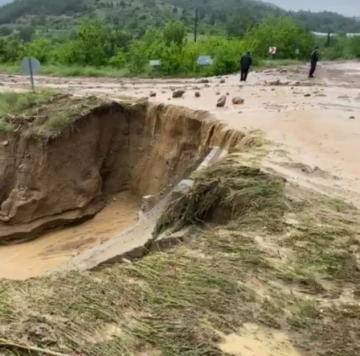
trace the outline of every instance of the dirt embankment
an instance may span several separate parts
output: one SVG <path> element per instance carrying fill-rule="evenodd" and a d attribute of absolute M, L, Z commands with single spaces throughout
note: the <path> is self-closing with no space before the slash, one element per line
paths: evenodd
<path fill-rule="evenodd" d="M 32 134 L 31 124 L 22 126 L 13 133 L 1 134 L 0 157 L 1 162 L 0 173 L 0 245 L 36 238 L 43 231 L 81 221 L 93 216 L 104 207 L 106 196 L 124 190 L 130 190 L 141 196 L 156 194 L 165 189 L 205 155 L 211 145 L 235 143 L 240 134 L 224 130 L 223 126 L 210 119 L 208 114 L 171 106 L 144 104 L 123 104 L 112 102 L 103 104 L 91 109 L 68 122 L 59 135 L 50 138 Z M 70 97 L 64 97 L 59 100 L 68 101 L 68 106 L 72 105 Z M 55 100 L 51 106 L 60 104 Z M 46 120 L 46 116 L 42 115 L 42 120 Z"/>

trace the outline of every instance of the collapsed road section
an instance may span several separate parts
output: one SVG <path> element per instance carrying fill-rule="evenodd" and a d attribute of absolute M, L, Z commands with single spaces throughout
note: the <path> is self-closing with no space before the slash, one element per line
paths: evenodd
<path fill-rule="evenodd" d="M 1 160 L 0 177 L 1 190 L 0 197 L 0 254 L 16 256 L 6 260 L 7 270 L 6 277 L 11 278 L 12 264 L 24 263 L 30 272 L 21 274 L 21 278 L 40 274 L 61 264 L 89 248 L 97 250 L 103 243 L 125 230 L 133 231 L 134 210 L 140 210 L 141 196 L 157 207 L 143 216 L 135 226 L 140 226 L 150 233 L 157 215 L 153 212 L 160 210 L 173 187 L 197 167 L 211 151 L 211 147 L 227 147 L 236 145 L 244 135 L 226 129 L 206 113 L 175 106 L 158 105 L 128 100 L 117 102 L 104 101 L 94 97 L 78 98 L 67 96 L 55 96 L 43 102 L 30 102 L 15 113 L 11 113 L 2 119 L 7 128 L 1 135 L 0 156 Z M 73 225 L 83 223 L 117 202 L 117 209 L 121 209 L 121 201 L 126 201 L 129 207 L 129 222 L 120 226 L 110 220 L 102 222 L 103 230 L 97 230 L 96 224 L 88 225 L 84 224 L 74 230 Z M 144 231 L 137 229 L 137 235 L 132 235 L 131 241 L 137 245 L 143 241 Z M 125 241 L 120 238 L 121 250 L 126 249 Z M 128 192 L 126 197 L 117 198 L 116 194 Z M 118 216 L 109 214 L 108 219 L 115 220 Z M 40 269 L 28 265 L 41 263 Z M 31 253 L 31 259 L 27 259 L 27 253 Z M 127 215 L 127 206 L 122 214 Z M 83 232 L 81 226 L 87 227 Z"/>

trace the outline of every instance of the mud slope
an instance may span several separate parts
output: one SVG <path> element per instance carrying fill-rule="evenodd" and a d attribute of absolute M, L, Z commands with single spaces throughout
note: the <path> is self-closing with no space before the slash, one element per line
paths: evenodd
<path fill-rule="evenodd" d="M 207 153 L 210 146 L 217 145 L 234 144 L 240 135 L 230 131 L 225 131 L 221 125 L 210 119 L 208 114 L 172 106 L 130 103 L 104 102 L 98 103 L 96 98 L 76 99 L 68 97 L 61 97 L 37 108 L 37 117 L 25 116 L 10 119 L 15 128 L 11 133 L 1 134 L 0 157 L 1 162 L 0 169 L 0 245 L 32 239 L 40 235 L 43 231 L 81 221 L 93 216 L 103 208 L 105 196 L 124 190 L 130 190 L 141 196 L 156 194 L 165 189 Z M 57 115 L 59 124 L 46 131 L 42 128 L 53 119 L 52 115 Z"/>

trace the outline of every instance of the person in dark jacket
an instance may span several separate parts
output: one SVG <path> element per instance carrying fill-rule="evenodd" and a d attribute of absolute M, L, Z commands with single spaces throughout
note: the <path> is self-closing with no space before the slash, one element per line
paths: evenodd
<path fill-rule="evenodd" d="M 315 48 L 311 55 L 311 63 L 309 75 L 309 78 L 314 78 L 314 74 L 316 70 L 317 64 L 317 63 L 319 59 L 318 47 L 315 47 Z"/>
<path fill-rule="evenodd" d="M 246 81 L 247 79 L 248 73 L 252 64 L 252 58 L 250 52 L 247 52 L 243 57 L 242 55 L 240 62 L 241 72 L 241 76 L 240 81 Z"/>

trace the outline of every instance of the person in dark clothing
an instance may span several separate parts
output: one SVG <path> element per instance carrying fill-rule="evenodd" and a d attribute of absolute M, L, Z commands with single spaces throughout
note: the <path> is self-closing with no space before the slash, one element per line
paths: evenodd
<path fill-rule="evenodd" d="M 241 72 L 241 76 L 240 81 L 246 81 L 247 79 L 248 73 L 252 64 L 252 58 L 250 52 L 247 52 L 243 57 L 242 55 L 240 62 Z"/>
<path fill-rule="evenodd" d="M 309 78 L 314 78 L 314 74 L 316 70 L 317 64 L 317 63 L 319 59 L 318 47 L 315 47 L 315 48 L 311 55 L 311 63 L 309 75 Z"/>

